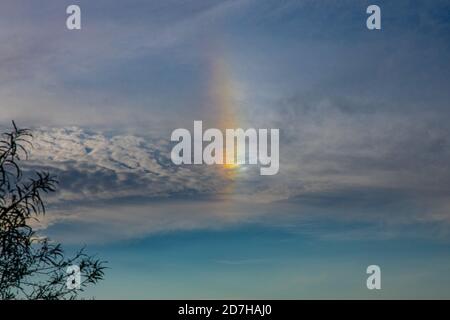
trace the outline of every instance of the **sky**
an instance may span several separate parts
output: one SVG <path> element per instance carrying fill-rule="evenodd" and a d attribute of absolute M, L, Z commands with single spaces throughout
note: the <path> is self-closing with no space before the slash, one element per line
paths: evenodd
<path fill-rule="evenodd" d="M 350 299 L 355 298 L 450 298 L 450 89 L 450 3 L 446 1 L 273 0 L 57 1 L 3 0 L 0 9 L 0 128 L 8 130 L 11 120 L 34 131 L 34 149 L 25 165 L 28 170 L 47 170 L 59 177 L 59 190 L 46 198 L 49 210 L 36 227 L 42 232 L 72 250 L 83 245 L 109 263 L 104 281 L 86 293 L 99 299 L 194 298 Z M 194 120 L 202 120 L 205 128 L 280 128 L 280 171 L 275 176 L 261 176 L 256 166 L 223 167 L 200 165 L 175 166 L 171 161 L 171 132 L 179 127 L 193 130 Z M 66 7 L 72 3 L 81 7 L 82 30 L 66 29 Z M 366 267 L 372 264 L 381 266 L 382 290 L 366 289 Z M 381 9 L 381 30 L 366 29 L 367 7 L 376 3 Z"/>

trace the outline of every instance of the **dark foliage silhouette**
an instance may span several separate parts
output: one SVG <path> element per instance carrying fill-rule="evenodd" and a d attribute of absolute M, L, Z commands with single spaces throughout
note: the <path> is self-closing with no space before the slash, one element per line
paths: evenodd
<path fill-rule="evenodd" d="M 21 159 L 28 159 L 28 150 L 32 147 L 30 130 L 18 128 L 13 121 L 13 130 L 7 133 L 3 133 L 0 138 L 0 299 L 75 299 L 87 286 L 92 285 L 103 279 L 105 266 L 103 262 L 85 253 L 83 248 L 67 259 L 61 246 L 36 233 L 32 226 L 32 222 L 45 214 L 45 204 L 42 197 L 45 193 L 54 192 L 57 185 L 57 180 L 47 172 L 24 173 L 20 164 Z M 72 265 L 78 265 L 81 276 L 80 289 L 71 289 L 67 284 L 69 276 L 66 269 Z"/>

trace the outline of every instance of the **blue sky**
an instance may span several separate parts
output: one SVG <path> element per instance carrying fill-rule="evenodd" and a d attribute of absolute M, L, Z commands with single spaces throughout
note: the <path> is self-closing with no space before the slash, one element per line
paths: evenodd
<path fill-rule="evenodd" d="M 99 297 L 112 298 L 123 298 L 184 299 L 195 298 L 212 299 L 216 298 L 243 299 L 389 299 L 393 298 L 418 299 L 438 299 L 447 297 L 448 273 L 449 269 L 448 244 L 433 241 L 401 240 L 340 240 L 318 239 L 308 234 L 286 232 L 277 228 L 264 228 L 251 226 L 212 232 L 207 231 L 161 234 L 144 240 L 128 242 L 98 249 L 110 262 L 109 277 L 115 281 L 106 281 L 88 293 Z M 382 267 L 382 291 L 370 291 L 365 287 L 366 275 L 362 267 L 376 263 Z M 331 228 L 320 226 L 327 231 Z"/>
<path fill-rule="evenodd" d="M 450 56 L 449 1 L 376 1 L 382 12 L 382 30 L 370 31 L 365 27 L 369 1 L 256 0 L 204 1 L 200 0 L 174 1 L 6 1 L 0 11 L 0 126 L 5 129 L 13 118 L 19 125 L 35 129 L 35 147 L 26 166 L 30 169 L 46 169 L 59 176 L 60 190 L 47 198 L 49 213 L 38 226 L 42 232 L 74 249 L 84 244 L 109 262 L 110 269 L 104 282 L 91 291 L 100 298 L 449 298 L 450 162 L 449 102 Z M 180 126 L 192 130 L 194 120 L 201 120 L 212 128 L 228 118 L 238 127 L 280 128 L 280 172 L 275 176 L 261 177 L 257 168 L 243 166 L 225 175 L 222 168 L 202 166 L 177 167 L 170 162 L 170 133 Z M 375 293 L 365 288 L 365 269 L 370 264 L 381 265 L 384 289 Z M 82 9 L 82 31 L 69 31 L 65 28 L 66 6 L 77 3 Z"/>

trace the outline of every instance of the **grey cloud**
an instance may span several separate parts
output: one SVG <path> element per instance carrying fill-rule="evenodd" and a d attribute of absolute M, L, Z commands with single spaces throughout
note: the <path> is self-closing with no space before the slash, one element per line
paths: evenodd
<path fill-rule="evenodd" d="M 51 216 L 42 222 L 43 227 L 70 221 L 80 226 L 87 223 L 118 232 L 115 238 L 127 238 L 133 235 L 170 230 L 204 228 L 219 228 L 239 223 L 270 223 L 295 226 L 327 219 L 343 222 L 382 224 L 395 226 L 442 223 L 441 229 L 446 231 L 450 219 L 447 192 L 450 182 L 447 176 L 449 152 L 448 140 L 442 138 L 445 132 L 431 130 L 430 122 L 418 127 L 410 125 L 417 119 L 396 119 L 393 126 L 386 118 L 371 113 L 367 118 L 349 119 L 349 115 L 338 110 L 328 113 L 332 118 L 323 117 L 320 124 L 305 116 L 295 132 L 300 139 L 291 138 L 283 144 L 283 149 L 280 174 L 272 177 L 259 177 L 257 168 L 246 167 L 233 179 L 224 178 L 216 167 L 200 166 L 175 167 L 169 160 L 170 144 L 165 140 L 123 135 L 111 136 L 78 128 L 42 129 L 36 131 L 32 156 L 27 166 L 31 169 L 46 169 L 59 176 L 61 183 L 59 192 L 50 199 Z M 105 242 L 109 235 L 98 235 Z M 287 135 L 291 128 L 285 126 L 284 130 Z M 392 128 L 379 130 L 381 125 Z M 121 233 L 119 225 L 124 227 Z"/>
<path fill-rule="evenodd" d="M 133 1 L 125 6 L 107 1 L 83 1 L 79 3 L 83 9 L 83 31 L 69 33 L 65 28 L 65 8 L 70 2 L 43 1 L 37 4 L 20 1 L 8 1 L 3 5 L 0 33 L 0 40 L 9 45 L 0 51 L 0 70 L 1 122 L 19 119 L 28 124 L 47 125 L 87 125 L 104 127 L 135 124 L 162 128 L 161 122 L 170 123 L 167 109 L 183 107 L 194 109 L 199 103 L 196 92 L 201 90 L 192 78 L 199 76 L 198 66 L 204 64 L 209 54 L 203 40 L 212 38 L 223 17 L 228 16 L 250 1 L 165 1 L 163 5 L 158 1 Z"/>
<path fill-rule="evenodd" d="M 30 160 L 26 165 L 31 169 L 38 169 L 47 170 L 58 176 L 60 182 L 60 192 L 52 199 L 56 203 L 63 201 L 88 201 L 109 200 L 122 197 L 147 197 L 152 198 L 182 196 L 200 194 L 204 195 L 216 193 L 230 183 L 226 178 L 213 168 L 202 168 L 198 166 L 174 166 L 170 159 L 170 143 L 166 140 L 154 140 L 128 135 L 117 135 L 108 137 L 100 133 L 89 133 L 79 128 L 47 129 L 41 130 L 35 130 Z"/>
<path fill-rule="evenodd" d="M 10 1 L 11 14 L 0 19 L 0 40 L 6 44 L 0 53 L 0 122 L 15 119 L 21 124 L 61 126 L 37 130 L 35 148 L 29 168 L 45 168 L 61 177 L 60 191 L 50 200 L 59 220 L 78 219 L 80 224 L 97 223 L 110 215 L 115 218 L 111 233 L 120 232 L 120 224 L 132 226 L 126 236 L 173 228 L 210 227 L 231 220 L 240 222 L 257 217 L 263 220 L 285 210 L 286 215 L 302 219 L 310 212 L 343 218 L 355 215 L 360 220 L 430 223 L 448 221 L 450 179 L 449 84 L 448 18 L 443 15 L 449 5 L 444 1 L 418 4 L 419 11 L 407 2 L 384 3 L 386 28 L 379 34 L 368 34 L 359 21 L 360 8 L 351 1 L 340 2 L 339 8 L 350 6 L 356 15 L 337 15 L 340 11 L 326 2 L 310 1 L 275 1 L 252 10 L 257 1 L 187 1 L 180 7 L 177 2 L 134 2 L 130 5 L 87 2 L 86 33 L 68 34 L 61 26 L 60 9 L 64 9 L 64 2 L 48 7 L 36 2 L 29 12 L 20 1 Z M 280 174 L 262 179 L 252 167 L 242 171 L 234 182 L 226 179 L 213 167 L 174 167 L 168 158 L 170 132 L 181 122 L 188 124 L 218 110 L 212 107 L 202 109 L 208 78 L 202 68 L 208 59 L 222 49 L 227 61 L 231 82 L 238 92 L 232 99 L 243 127 L 281 128 Z M 150 210 L 161 199 L 194 201 L 202 197 L 210 204 L 224 199 L 237 205 L 232 209 L 188 206 L 183 217 L 183 206 Z M 78 123 L 94 130 L 63 127 L 69 123 Z M 215 51 L 206 45 L 211 39 L 217 40 L 219 50 Z M 120 202 L 136 206 L 129 215 L 121 215 L 128 210 Z M 147 218 L 142 225 L 133 215 Z M 210 215 L 211 210 L 229 214 L 225 215 Z M 329 22 L 335 22 L 336 28 L 329 28 Z M 335 204 L 343 210 L 330 210 Z M 317 17 L 321 23 L 309 23 Z M 100 202 L 105 208 L 96 207 Z"/>

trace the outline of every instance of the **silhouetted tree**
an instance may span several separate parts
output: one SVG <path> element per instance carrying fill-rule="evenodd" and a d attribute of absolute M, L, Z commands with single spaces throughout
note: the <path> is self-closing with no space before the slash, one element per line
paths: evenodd
<path fill-rule="evenodd" d="M 104 277 L 104 262 L 84 254 L 84 248 L 80 250 L 71 258 L 66 258 L 60 244 L 54 243 L 47 238 L 39 235 L 34 231 L 31 222 L 38 219 L 40 215 L 45 214 L 45 205 L 42 197 L 43 193 L 54 192 L 58 181 L 47 172 L 36 172 L 31 176 L 24 177 L 20 164 L 22 158 L 28 158 L 28 151 L 32 146 L 31 141 L 32 135 L 30 130 L 17 128 L 13 121 L 13 130 L 0 136 L 0 299 L 73 299 L 89 285 L 96 283 Z M 72 265 L 78 265 L 81 276 L 81 289 L 72 289 L 67 284 L 70 274 L 67 273 L 67 268 Z"/>

